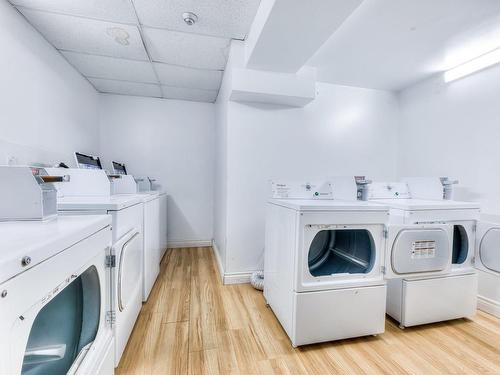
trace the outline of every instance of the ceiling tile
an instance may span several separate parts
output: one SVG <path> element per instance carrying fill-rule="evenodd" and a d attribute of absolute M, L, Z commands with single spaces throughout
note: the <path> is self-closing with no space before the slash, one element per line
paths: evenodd
<path fill-rule="evenodd" d="M 79 72 L 88 77 L 100 78 L 150 83 L 158 83 L 156 75 L 150 62 L 131 60 L 102 56 L 84 54 L 66 51 L 62 53 L 67 59 Z"/>
<path fill-rule="evenodd" d="M 220 86 L 222 78 L 222 71 L 214 70 L 195 69 L 159 63 L 154 63 L 154 67 L 158 75 L 160 81 L 163 85 L 188 88 L 211 89 L 218 90 Z"/>
<path fill-rule="evenodd" d="M 181 65 L 194 68 L 204 69 L 223 70 L 226 64 L 230 40 L 214 37 L 150 28 L 143 28 L 143 32 L 148 49 L 153 60 L 159 62 L 176 65 Z"/>
<path fill-rule="evenodd" d="M 139 31 L 136 26 L 114 23 L 64 15 L 42 12 L 20 8 L 20 10 L 32 25 L 51 43 L 58 49 L 102 55 L 147 61 L 148 57 L 141 39 Z M 120 44 L 115 40 L 115 36 L 109 35 L 114 32 L 125 34 L 123 41 L 129 45 Z"/>
<path fill-rule="evenodd" d="M 193 101 L 208 102 L 212 103 L 216 100 L 218 92 L 217 90 L 206 90 L 183 88 L 171 87 L 162 85 L 162 89 L 164 98 L 173 99 L 188 100 Z"/>
<path fill-rule="evenodd" d="M 101 79 L 95 78 L 90 78 L 89 80 L 99 92 L 109 93 L 138 96 L 159 97 L 163 96 L 159 85 L 143 83 L 128 82 L 124 81 Z"/>
<path fill-rule="evenodd" d="M 13 4 L 24 7 L 52 12 L 92 18 L 117 22 L 132 23 L 137 23 L 137 19 L 132 4 L 129 0 L 44 0 L 8 0 Z"/>
<path fill-rule="evenodd" d="M 143 25 L 187 32 L 218 36 L 227 38 L 244 39 L 248 32 L 252 23 L 259 5 L 260 0 L 152 0 L 133 0 L 140 20 Z M 198 21 L 192 26 L 188 26 L 183 20 L 182 14 L 187 11 L 195 13 L 198 17 Z"/>

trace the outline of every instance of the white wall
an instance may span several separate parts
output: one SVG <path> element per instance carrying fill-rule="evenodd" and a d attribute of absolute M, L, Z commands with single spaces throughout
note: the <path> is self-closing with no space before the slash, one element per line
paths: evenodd
<path fill-rule="evenodd" d="M 500 215 L 500 127 L 498 119 L 500 118 L 500 65 L 448 84 L 443 83 L 442 76 L 425 81 L 402 92 L 400 96 L 401 122 L 400 128 L 398 173 L 402 176 L 450 176 L 458 179 L 460 183 L 456 197 L 458 199 L 480 201 L 484 212 Z"/>
<path fill-rule="evenodd" d="M 100 95 L 100 140 L 104 166 L 109 170 L 111 159 L 126 163 L 129 174 L 136 175 L 147 175 L 155 177 L 169 195 L 168 220 L 168 238 L 171 246 L 209 244 L 213 236 L 214 152 L 215 113 L 213 104 L 171 100 L 110 95 Z"/>
<path fill-rule="evenodd" d="M 268 180 L 277 178 L 295 179 L 323 178 L 330 175 L 374 174 L 394 178 L 396 173 L 396 142 L 398 122 L 398 105 L 396 96 L 388 92 L 318 83 L 318 95 L 316 100 L 303 108 L 297 108 L 229 102 L 227 114 L 227 153 L 226 157 L 227 193 L 226 221 L 227 227 L 225 261 L 223 266 L 227 275 L 249 272 L 258 269 L 264 244 L 265 203 L 268 196 Z"/>
<path fill-rule="evenodd" d="M 27 21 L 6 1 L 0 1 L 0 48 L 1 52 L 0 67 L 0 164 L 6 164 L 9 156 L 14 156 L 13 164 L 24 164 L 32 162 L 40 162 L 53 163 L 58 161 L 73 162 L 72 153 L 76 150 L 87 152 L 98 152 L 98 95 L 91 85 L 67 63 L 65 59 L 29 25 Z"/>
<path fill-rule="evenodd" d="M 477 201 L 481 203 L 483 213 L 500 215 L 500 108 L 499 104 L 500 92 L 500 65 L 491 68 L 445 85 L 441 77 L 433 77 L 400 93 L 401 122 L 400 129 L 398 174 L 402 176 L 451 176 L 458 179 L 460 183 L 456 192 L 456 199 Z M 500 278 L 492 273 L 479 271 L 479 307 L 500 316 Z"/>

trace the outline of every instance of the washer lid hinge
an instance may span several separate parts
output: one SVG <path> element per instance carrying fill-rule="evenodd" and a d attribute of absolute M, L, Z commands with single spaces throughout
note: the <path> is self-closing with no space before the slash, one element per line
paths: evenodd
<path fill-rule="evenodd" d="M 381 266 L 381 272 L 382 274 L 386 274 L 386 267 L 385 266 Z"/>
<path fill-rule="evenodd" d="M 387 239 L 388 237 L 388 230 L 386 227 L 383 231 L 383 237 Z"/>

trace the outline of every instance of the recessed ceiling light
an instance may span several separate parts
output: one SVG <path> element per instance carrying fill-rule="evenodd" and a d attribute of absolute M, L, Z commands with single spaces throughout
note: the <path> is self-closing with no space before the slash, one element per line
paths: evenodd
<path fill-rule="evenodd" d="M 195 14 L 191 12 L 184 12 L 182 15 L 184 21 L 188 26 L 192 26 L 193 25 L 197 22 L 198 18 L 199 17 Z"/>
<path fill-rule="evenodd" d="M 130 44 L 129 40 L 128 40 L 130 36 L 128 32 L 122 28 L 118 27 L 112 27 L 107 29 L 107 34 L 112 37 L 114 38 L 115 42 L 125 46 Z"/>

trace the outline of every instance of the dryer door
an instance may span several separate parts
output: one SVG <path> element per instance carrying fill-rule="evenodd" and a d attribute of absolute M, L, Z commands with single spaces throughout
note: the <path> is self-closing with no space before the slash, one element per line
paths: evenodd
<path fill-rule="evenodd" d="M 125 234 L 114 246 L 116 257 L 117 287 L 116 299 L 118 311 L 124 311 L 130 298 L 132 298 L 137 294 L 137 290 L 142 287 L 142 250 L 140 232 L 135 229 Z"/>
<path fill-rule="evenodd" d="M 481 221 L 479 221 L 477 228 L 476 243 L 475 266 L 480 270 L 499 275 L 500 273 L 500 223 Z"/>
<path fill-rule="evenodd" d="M 325 225 L 307 224 L 304 229 L 302 250 L 297 261 L 299 275 L 295 289 L 297 292 L 329 289 L 372 284 L 379 285 L 382 280 L 381 272 L 383 248 L 383 224 L 353 225 Z"/>
<path fill-rule="evenodd" d="M 421 224 L 407 225 L 389 225 L 387 232 L 387 237 L 385 259 L 385 277 L 389 279 L 396 278 L 430 276 L 446 273 L 450 271 L 452 263 L 452 242 L 453 230 L 451 225 L 445 224 Z"/>

